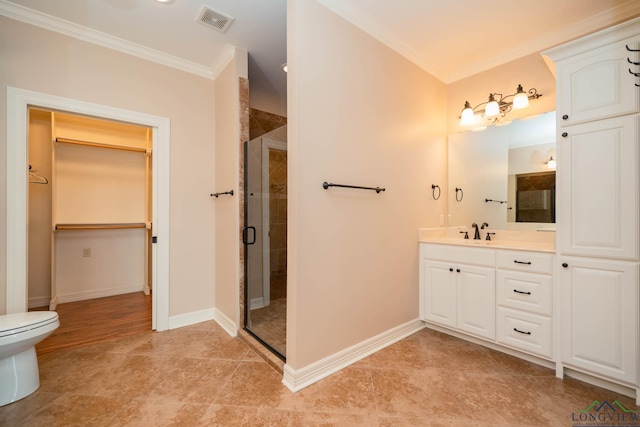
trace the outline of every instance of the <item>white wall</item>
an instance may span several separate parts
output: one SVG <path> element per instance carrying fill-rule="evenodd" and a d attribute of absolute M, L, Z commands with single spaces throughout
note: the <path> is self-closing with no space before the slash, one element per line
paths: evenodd
<path fill-rule="evenodd" d="M 0 129 L 6 129 L 6 86 L 10 86 L 169 118 L 171 122 L 170 239 L 170 315 L 174 316 L 214 308 L 214 225 L 212 220 L 213 206 L 209 197 L 214 181 L 214 114 L 215 86 L 214 81 L 45 30 L 0 16 L 0 43 L 2 47 L 0 58 Z M 12 225 L 6 223 L 6 161 L 7 145 L 6 132 L 0 134 L 0 269 L 0 312 L 4 312 L 6 301 L 6 229 Z"/>
<path fill-rule="evenodd" d="M 431 183 L 443 186 L 446 146 L 445 85 L 313 0 L 290 0 L 288 4 L 288 157 L 289 161 L 288 250 L 287 365 L 296 370 L 418 317 L 418 228 L 438 226 L 444 207 L 444 197 L 435 202 L 431 195 Z M 387 187 L 383 193 L 345 189 L 322 189 L 322 181 L 358 185 Z"/>

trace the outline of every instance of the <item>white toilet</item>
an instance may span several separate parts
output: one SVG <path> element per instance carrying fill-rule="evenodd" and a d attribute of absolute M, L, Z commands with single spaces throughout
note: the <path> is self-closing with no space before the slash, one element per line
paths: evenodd
<path fill-rule="evenodd" d="M 44 339 L 59 327 L 58 313 L 51 311 L 34 311 L 4 315 L 0 315 L 0 407 L 28 396 L 39 388 L 39 373 L 35 345 Z"/>

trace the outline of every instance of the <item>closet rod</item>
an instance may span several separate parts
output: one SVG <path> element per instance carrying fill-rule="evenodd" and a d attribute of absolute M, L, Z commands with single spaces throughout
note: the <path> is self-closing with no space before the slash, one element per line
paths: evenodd
<path fill-rule="evenodd" d="M 54 230 L 98 230 L 121 229 L 143 229 L 150 228 L 150 224 L 142 223 L 112 223 L 108 224 L 104 223 L 100 223 L 98 224 L 57 224 L 54 226 Z"/>
<path fill-rule="evenodd" d="M 125 146 L 109 144 L 78 140 L 57 137 L 56 142 L 62 143 L 66 143 L 102 148 L 114 149 L 128 151 L 139 152 L 144 153 L 151 152 L 151 150 L 146 148 Z"/>

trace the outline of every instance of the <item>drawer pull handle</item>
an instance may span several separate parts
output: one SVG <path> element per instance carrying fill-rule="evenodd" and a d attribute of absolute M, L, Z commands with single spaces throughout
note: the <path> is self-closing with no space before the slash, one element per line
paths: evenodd
<path fill-rule="evenodd" d="M 521 294 L 530 295 L 531 295 L 531 292 L 527 291 L 526 292 L 524 291 L 520 291 L 516 289 L 514 289 L 513 292 Z"/>
<path fill-rule="evenodd" d="M 518 264 L 531 265 L 532 263 L 533 262 L 527 261 L 522 261 L 514 260 L 514 263 Z"/>
<path fill-rule="evenodd" d="M 529 332 L 521 331 L 516 328 L 514 328 L 514 331 L 518 332 L 518 333 L 527 335 L 531 335 L 531 332 Z"/>

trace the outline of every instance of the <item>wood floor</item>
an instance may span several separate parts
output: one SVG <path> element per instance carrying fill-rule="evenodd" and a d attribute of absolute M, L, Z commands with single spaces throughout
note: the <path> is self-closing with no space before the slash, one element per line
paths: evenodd
<path fill-rule="evenodd" d="M 59 316 L 60 326 L 55 332 L 36 346 L 37 353 L 42 354 L 60 350 L 78 347 L 107 340 L 114 338 L 137 334 L 152 330 L 152 297 L 146 295 L 142 292 L 138 292 L 108 297 L 60 304 L 55 308 Z M 48 310 L 48 307 L 30 309 L 31 311 L 40 310 Z"/>

